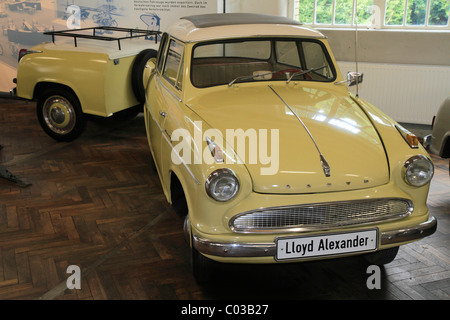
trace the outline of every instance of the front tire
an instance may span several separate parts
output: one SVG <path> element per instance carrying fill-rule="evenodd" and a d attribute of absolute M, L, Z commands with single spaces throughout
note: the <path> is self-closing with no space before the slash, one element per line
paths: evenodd
<path fill-rule="evenodd" d="M 52 88 L 46 90 L 39 98 L 37 104 L 37 116 L 40 124 L 43 129 L 49 136 L 58 141 L 71 141 L 79 137 L 84 130 L 86 121 L 81 108 L 81 104 L 75 94 L 64 88 Z"/>
<path fill-rule="evenodd" d="M 397 247 L 399 246 L 379 251 L 365 255 L 365 257 L 366 261 L 374 265 L 378 265 L 379 266 L 387 264 L 393 261 L 398 253 L 399 247 Z"/>
<path fill-rule="evenodd" d="M 190 263 L 191 271 L 197 283 L 201 285 L 209 281 L 211 277 L 214 263 L 215 262 L 202 255 L 194 246 L 191 231 L 190 233 L 191 228 L 188 216 L 186 216 L 184 221 L 183 230 L 187 244 L 190 246 Z"/>
<path fill-rule="evenodd" d="M 191 262 L 192 272 L 197 283 L 202 284 L 206 283 L 210 280 L 212 275 L 213 261 L 208 258 L 204 256 L 197 250 L 192 246 L 191 251 Z"/>

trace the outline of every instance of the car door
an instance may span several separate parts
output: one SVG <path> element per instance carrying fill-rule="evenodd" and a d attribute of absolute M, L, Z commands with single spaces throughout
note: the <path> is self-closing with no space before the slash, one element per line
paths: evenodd
<path fill-rule="evenodd" d="M 164 124 L 165 117 L 163 116 L 166 112 L 166 106 L 164 96 L 164 88 L 161 79 L 165 61 L 166 61 L 166 54 L 168 42 L 168 34 L 163 34 L 157 59 L 156 71 L 152 77 L 148 86 L 147 96 L 152 98 L 147 100 L 145 111 L 148 141 L 149 141 L 150 148 L 154 159 L 155 165 L 159 173 L 161 172 L 161 151 L 163 136 L 163 131 L 162 127 Z"/>
<path fill-rule="evenodd" d="M 182 98 L 182 75 L 184 51 L 184 44 L 176 39 L 168 39 L 165 61 L 162 71 L 157 77 L 157 85 L 160 96 L 158 103 L 158 107 L 156 116 L 161 130 L 161 149 L 160 158 L 158 159 L 161 178 L 163 183 L 167 183 L 169 178 L 169 170 L 172 160 L 172 148 L 173 150 L 172 134 L 176 129 L 184 127 L 181 122 L 184 118 L 181 110 Z"/>

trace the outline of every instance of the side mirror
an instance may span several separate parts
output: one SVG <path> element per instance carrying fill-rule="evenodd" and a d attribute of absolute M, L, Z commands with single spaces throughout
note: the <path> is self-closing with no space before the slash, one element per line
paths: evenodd
<path fill-rule="evenodd" d="M 347 76 L 347 80 L 348 86 L 353 86 L 359 84 L 363 82 L 363 73 L 355 72 L 348 72 Z"/>

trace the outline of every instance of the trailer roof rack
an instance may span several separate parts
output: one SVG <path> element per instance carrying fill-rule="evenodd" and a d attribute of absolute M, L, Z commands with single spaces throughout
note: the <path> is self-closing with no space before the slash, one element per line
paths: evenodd
<path fill-rule="evenodd" d="M 71 37 L 74 38 L 74 44 L 77 48 L 77 38 L 98 40 L 107 41 L 117 41 L 119 50 L 121 50 L 121 40 L 141 37 L 148 36 L 155 36 L 155 43 L 157 43 L 158 35 L 162 33 L 159 31 L 136 29 L 115 27 L 101 26 L 93 27 L 77 29 L 73 29 L 57 31 L 52 31 L 44 32 L 45 35 L 51 35 L 53 44 L 55 41 L 55 36 Z M 102 31 L 122 32 L 126 34 L 125 36 L 104 36 Z M 91 30 L 92 34 L 85 32 Z"/>

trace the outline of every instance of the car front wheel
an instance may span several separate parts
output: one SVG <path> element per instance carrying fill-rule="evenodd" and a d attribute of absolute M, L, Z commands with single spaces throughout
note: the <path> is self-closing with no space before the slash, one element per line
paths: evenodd
<path fill-rule="evenodd" d="M 399 248 L 400 247 L 395 247 L 391 248 L 371 253 L 365 255 L 365 260 L 372 264 L 380 266 L 392 262 L 395 258 L 398 252 Z"/>
<path fill-rule="evenodd" d="M 58 141 L 71 141 L 79 137 L 84 130 L 86 121 L 83 114 L 79 100 L 73 93 L 66 89 L 62 88 L 47 89 L 39 98 L 37 104 L 37 116 L 40 124 L 43 129 L 49 136 Z"/>
<path fill-rule="evenodd" d="M 203 255 L 193 247 L 191 249 L 191 266 L 193 274 L 195 279 L 199 284 L 203 284 L 207 282 L 211 279 L 212 275 L 213 267 L 213 261 Z"/>

